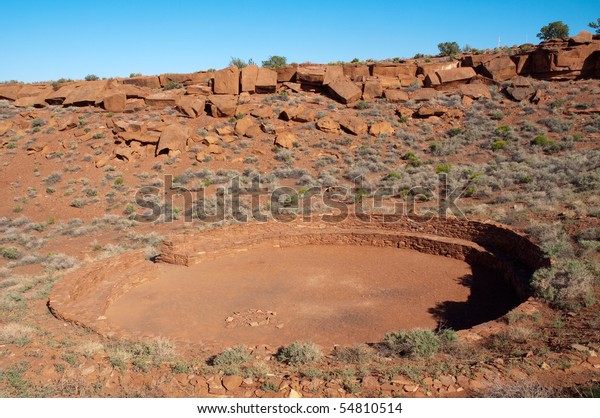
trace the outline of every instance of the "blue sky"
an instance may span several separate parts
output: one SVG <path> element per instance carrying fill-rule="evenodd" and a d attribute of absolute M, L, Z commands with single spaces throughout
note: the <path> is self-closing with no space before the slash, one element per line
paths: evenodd
<path fill-rule="evenodd" d="M 285 55 L 289 62 L 327 62 L 374 58 L 411 57 L 416 53 L 437 53 L 438 42 L 455 41 L 462 47 L 467 44 L 477 48 L 495 47 L 500 39 L 502 45 L 522 44 L 527 41 L 537 43 L 536 35 L 541 27 L 550 22 L 560 20 L 569 25 L 572 34 L 588 28 L 587 23 L 600 17 L 600 1 L 460 1 L 390 1 L 263 0 L 245 1 L 227 0 L 113 1 L 43 1 L 10 0 L 2 2 L 0 41 L 0 80 L 15 79 L 28 82 L 57 79 L 63 77 L 80 79 L 91 73 L 102 77 L 127 76 L 131 73 L 156 74 L 168 72 L 189 72 L 227 66 L 232 56 L 259 62 L 273 55 Z"/>

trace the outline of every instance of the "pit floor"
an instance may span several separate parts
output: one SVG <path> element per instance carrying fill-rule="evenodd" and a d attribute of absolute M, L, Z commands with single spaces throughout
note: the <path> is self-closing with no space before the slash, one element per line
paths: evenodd
<path fill-rule="evenodd" d="M 478 278 L 469 264 L 455 259 L 425 254 L 411 250 L 387 247 L 316 245 L 281 248 L 264 245 L 242 252 L 227 255 L 189 267 L 161 264 L 157 278 L 133 288 L 107 308 L 107 320 L 124 334 L 136 337 L 164 337 L 187 342 L 228 346 L 237 344 L 256 345 L 284 345 L 296 341 L 311 341 L 323 346 L 346 345 L 381 341 L 386 332 L 417 327 L 433 329 L 444 320 L 443 306 L 469 307 L 472 282 L 498 280 L 481 272 Z M 475 310 L 487 309 L 488 303 L 480 299 Z M 462 315 L 470 316 L 470 310 L 463 308 Z M 483 317 L 496 315 L 496 311 L 484 313 Z"/>

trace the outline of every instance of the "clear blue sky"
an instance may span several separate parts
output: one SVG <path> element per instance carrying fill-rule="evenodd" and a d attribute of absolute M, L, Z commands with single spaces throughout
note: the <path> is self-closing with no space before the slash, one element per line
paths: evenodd
<path fill-rule="evenodd" d="M 569 25 L 572 34 L 588 28 L 587 23 L 600 17 L 600 0 L 544 1 L 512 0 L 498 1 L 372 0 L 350 1 L 305 0 L 285 1 L 190 0 L 148 1 L 133 0 L 75 1 L 58 0 L 50 1 L 6 0 L 2 2 L 0 41 L 0 80 L 18 79 L 26 82 L 57 79 L 63 77 L 80 79 L 91 73 L 102 77 L 127 76 L 131 73 L 158 74 L 168 72 L 188 72 L 227 66 L 231 57 L 252 58 L 258 63 L 272 55 L 285 55 L 289 62 L 326 62 L 373 58 L 410 57 L 417 53 L 437 53 L 437 43 L 455 40 L 461 47 L 467 44 L 477 48 L 496 47 L 499 37 L 503 46 L 539 41 L 536 36 L 542 26 L 552 21 L 560 20 Z"/>

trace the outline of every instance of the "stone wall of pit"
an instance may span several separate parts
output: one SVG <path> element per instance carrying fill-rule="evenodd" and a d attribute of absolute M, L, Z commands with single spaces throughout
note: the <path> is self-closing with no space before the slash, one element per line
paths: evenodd
<path fill-rule="evenodd" d="M 308 222 L 298 220 L 289 223 L 271 222 L 260 224 L 246 224 L 228 227 L 225 233 L 221 230 L 202 233 L 196 237 L 182 236 L 173 237 L 163 242 L 158 260 L 162 262 L 189 266 L 220 255 L 247 249 L 253 246 L 267 241 L 276 246 L 344 244 L 352 245 L 390 246 L 411 249 L 430 254 L 450 257 L 485 266 L 498 272 L 523 300 L 529 295 L 529 281 L 534 271 L 549 265 L 550 261 L 544 256 L 540 248 L 525 236 L 505 226 L 490 222 L 483 222 L 454 218 L 437 218 L 429 219 L 415 216 L 411 217 L 384 215 L 370 215 L 368 220 L 353 216 L 334 222 L 326 221 L 327 216 Z"/>

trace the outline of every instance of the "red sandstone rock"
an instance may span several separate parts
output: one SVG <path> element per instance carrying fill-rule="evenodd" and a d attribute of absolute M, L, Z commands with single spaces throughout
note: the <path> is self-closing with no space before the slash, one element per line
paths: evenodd
<path fill-rule="evenodd" d="M 208 102 L 210 103 L 211 113 L 213 117 L 229 117 L 234 116 L 236 112 L 237 102 L 237 96 L 233 95 L 212 95 L 208 97 Z"/>
<path fill-rule="evenodd" d="M 213 90 L 214 94 L 237 95 L 240 91 L 240 70 L 234 66 L 230 66 L 214 73 L 214 81 Z"/>
<path fill-rule="evenodd" d="M 157 89 L 161 87 L 159 77 L 155 76 L 139 76 L 137 77 L 133 77 L 121 80 L 122 84 L 131 85 L 135 85 L 141 87 L 146 87 L 154 89 Z"/>
<path fill-rule="evenodd" d="M 352 134 L 357 135 L 362 135 L 367 133 L 368 129 L 368 125 L 363 119 L 356 117 L 345 117 L 340 119 L 339 123 L 342 128 L 346 131 Z"/>
<path fill-rule="evenodd" d="M 127 99 L 125 94 L 117 92 L 104 97 L 103 104 L 104 109 L 110 112 L 123 112 L 125 109 Z"/>
<path fill-rule="evenodd" d="M 331 83 L 327 86 L 332 95 L 341 102 L 345 104 L 353 103 L 361 98 L 362 92 L 361 90 L 354 82 L 346 80 L 338 80 Z"/>

